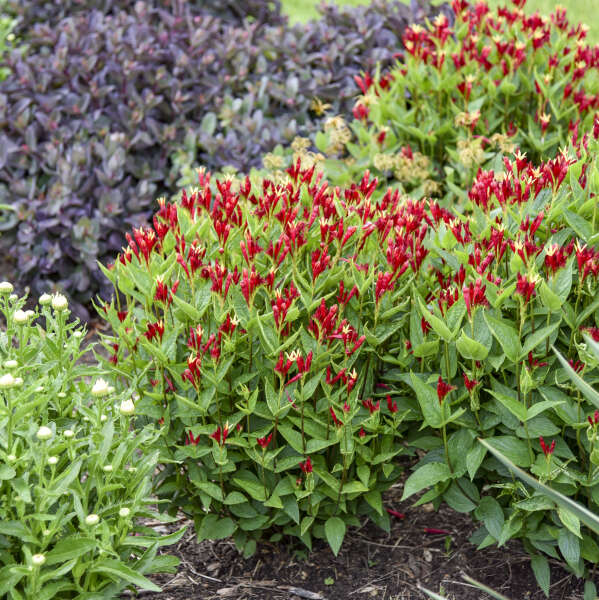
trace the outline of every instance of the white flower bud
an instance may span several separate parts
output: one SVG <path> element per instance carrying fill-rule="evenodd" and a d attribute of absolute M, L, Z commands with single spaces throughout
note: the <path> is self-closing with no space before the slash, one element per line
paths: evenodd
<path fill-rule="evenodd" d="M 34 566 L 41 566 L 45 563 L 46 559 L 45 555 L 41 554 L 34 554 L 32 557 L 32 562 Z"/>
<path fill-rule="evenodd" d="M 36 434 L 37 439 L 42 440 L 47 440 L 51 438 L 53 434 L 52 435 L 52 431 L 49 427 L 45 426 L 41 426 L 38 430 Z"/>
<path fill-rule="evenodd" d="M 40 296 L 39 301 L 40 305 L 45 306 L 49 305 L 52 301 L 52 296 L 49 294 L 45 293 Z"/>
<path fill-rule="evenodd" d="M 14 385 L 15 387 L 19 387 L 19 386 L 23 385 L 23 379 L 20 377 L 16 377 L 14 380 Z"/>
<path fill-rule="evenodd" d="M 9 373 L 6 374 L 1 376 L 0 377 L 0 389 L 7 389 L 13 387 L 15 384 L 15 378 Z"/>
<path fill-rule="evenodd" d="M 130 416 L 134 414 L 135 410 L 135 406 L 132 400 L 131 399 L 127 399 L 122 402 L 119 409 L 120 413 L 125 416 Z"/>
<path fill-rule="evenodd" d="M 54 456 L 50 456 L 47 461 L 49 465 L 51 465 L 52 466 L 57 464 L 58 462 L 58 457 Z"/>
<path fill-rule="evenodd" d="M 47 529 L 44 529 L 43 532 L 42 532 L 44 536 L 48 536 L 51 535 L 51 531 Z"/>
<path fill-rule="evenodd" d="M 104 472 L 112 472 L 113 470 L 113 466 L 109 464 L 104 466 L 103 469 Z"/>
<path fill-rule="evenodd" d="M 26 310 L 25 313 L 27 315 L 28 319 L 32 319 L 36 315 L 35 311 L 31 310 Z"/>
<path fill-rule="evenodd" d="M 115 390 L 115 387 L 113 386 L 109 386 L 108 389 L 109 394 L 114 394 Z"/>
<path fill-rule="evenodd" d="M 83 332 L 79 330 L 72 332 L 72 336 L 77 339 L 78 339 L 82 338 L 83 334 Z"/>
<path fill-rule="evenodd" d="M 14 287 L 13 286 L 10 282 L 4 281 L 0 283 L 0 294 L 10 294 L 14 291 Z"/>
<path fill-rule="evenodd" d="M 74 433 L 72 430 L 68 429 L 63 432 L 63 436 L 68 439 L 74 437 Z"/>
<path fill-rule="evenodd" d="M 55 294 L 52 298 L 52 306 L 56 311 L 60 312 L 66 310 L 68 306 L 68 300 L 64 295 L 60 294 Z"/>
<path fill-rule="evenodd" d="M 89 526 L 93 526 L 97 524 L 98 524 L 99 520 L 100 520 L 98 515 L 93 513 L 88 515 L 85 519 L 85 524 Z"/>
<path fill-rule="evenodd" d="M 39 386 L 34 390 L 36 393 L 40 393 L 44 391 L 44 390 L 43 386 Z"/>
<path fill-rule="evenodd" d="M 91 394 L 96 397 L 106 396 L 109 392 L 109 387 L 107 383 L 103 378 L 99 378 L 94 384 L 91 391 Z"/>
<path fill-rule="evenodd" d="M 104 422 L 106 422 L 107 418 L 108 417 L 104 414 L 103 413 L 100 417 L 100 421 L 103 423 Z"/>
<path fill-rule="evenodd" d="M 129 516 L 130 514 L 130 509 L 126 507 L 124 507 L 119 510 L 119 516 L 125 518 Z"/>
<path fill-rule="evenodd" d="M 9 360 L 4 363 L 4 366 L 9 369 L 13 369 L 18 367 L 18 362 L 15 360 Z"/>
<path fill-rule="evenodd" d="M 18 458 L 13 454 L 11 454 L 7 456 L 7 461 L 12 462 L 16 460 Z"/>
<path fill-rule="evenodd" d="M 28 318 L 27 314 L 22 310 L 17 310 L 14 314 L 13 318 L 14 318 L 15 323 L 19 324 L 19 325 L 27 323 L 29 319 Z"/>
<path fill-rule="evenodd" d="M 57 395 L 57 397 L 63 399 L 67 397 L 67 394 L 64 392 L 58 392 Z"/>

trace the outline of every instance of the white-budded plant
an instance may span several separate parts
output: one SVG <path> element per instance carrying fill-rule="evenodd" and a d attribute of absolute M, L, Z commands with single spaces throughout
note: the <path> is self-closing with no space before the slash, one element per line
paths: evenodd
<path fill-rule="evenodd" d="M 155 434 L 151 429 L 130 430 L 131 410 L 119 410 L 124 405 L 129 409 L 132 403 L 124 391 L 120 396 L 101 376 L 108 378 L 96 365 L 85 365 L 79 360 L 85 351 L 80 347 L 85 331 L 77 322 L 70 322 L 67 301 L 63 296 L 43 297 L 38 311 L 25 311 L 25 299 L 15 296 L 11 283 L 1 282 L 0 291 L 0 597 L 12 600 L 66 598 L 93 600 L 114 598 L 128 586 L 157 591 L 161 589 L 145 576 L 150 573 L 173 570 L 178 561 L 172 557 L 157 555 L 157 548 L 180 539 L 183 530 L 164 537 L 143 524 L 142 518 L 166 520 L 151 510 L 150 481 L 157 458 L 148 448 Z"/>

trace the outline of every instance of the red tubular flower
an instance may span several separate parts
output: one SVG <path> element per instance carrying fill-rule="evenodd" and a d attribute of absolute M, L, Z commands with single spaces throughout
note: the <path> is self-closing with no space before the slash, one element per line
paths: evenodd
<path fill-rule="evenodd" d="M 221 426 L 217 426 L 217 429 L 209 437 L 213 439 L 220 445 L 223 447 L 230 432 L 229 427 L 227 422 L 221 430 Z"/>
<path fill-rule="evenodd" d="M 334 407 L 330 407 L 330 413 L 332 418 L 335 425 L 336 426 L 340 426 L 344 424 L 338 419 L 338 418 L 333 408 Z"/>
<path fill-rule="evenodd" d="M 532 368 L 538 368 L 546 366 L 548 366 L 548 362 L 539 362 L 539 360 L 533 358 L 532 352 L 528 352 L 528 359 L 529 367 Z"/>
<path fill-rule="evenodd" d="M 157 336 L 161 342 L 164 332 L 164 324 L 161 320 L 154 323 L 147 323 L 147 332 L 144 332 L 144 336 L 150 341 L 154 340 Z"/>
<path fill-rule="evenodd" d="M 315 282 L 319 275 L 326 270 L 330 262 L 330 257 L 328 253 L 328 248 L 322 247 L 320 251 L 316 250 L 311 254 L 311 262 L 313 277 L 313 282 Z"/>
<path fill-rule="evenodd" d="M 463 377 L 466 388 L 469 393 L 471 393 L 473 389 L 477 386 L 479 382 L 475 379 L 470 380 L 465 372 L 464 371 L 463 376 Z"/>
<path fill-rule="evenodd" d="M 399 519 L 404 519 L 406 515 L 405 514 L 394 510 L 389 508 L 386 508 L 386 511 L 392 516 Z"/>
<path fill-rule="evenodd" d="M 375 405 L 370 397 L 367 399 L 362 401 L 363 406 L 367 409 L 371 415 L 375 412 L 379 410 L 380 406 L 380 401 L 377 401 Z"/>
<path fill-rule="evenodd" d="M 537 278 L 533 278 L 529 281 L 526 277 L 518 273 L 517 278 L 517 284 L 515 293 L 521 295 L 524 299 L 524 304 L 527 305 L 531 298 L 536 295 L 535 288 Z"/>
<path fill-rule="evenodd" d="M 585 365 L 584 363 L 580 361 L 576 361 L 576 363 L 573 359 L 569 359 L 568 363 L 571 367 L 576 373 L 579 373 L 584 369 Z"/>
<path fill-rule="evenodd" d="M 124 310 L 126 311 L 119 311 L 117 312 L 117 316 L 120 322 L 122 323 L 126 318 L 128 314 L 128 311 Z"/>
<path fill-rule="evenodd" d="M 310 457 L 306 457 L 308 458 L 304 461 L 299 463 L 300 468 L 303 472 L 307 474 L 312 472 L 313 468 Z"/>
<path fill-rule="evenodd" d="M 440 375 L 437 384 L 437 393 L 440 405 L 444 399 L 447 395 L 449 393 L 453 390 L 457 389 L 456 387 L 449 384 L 444 381 Z"/>
<path fill-rule="evenodd" d="M 363 427 L 362 426 L 358 434 L 360 438 L 362 438 L 366 436 L 366 433 Z"/>
<path fill-rule="evenodd" d="M 387 404 L 388 408 L 391 413 L 396 413 L 398 410 L 398 406 L 396 401 L 392 401 L 391 395 L 387 394 L 386 397 Z"/>
<path fill-rule="evenodd" d="M 469 318 L 471 316 L 473 308 L 478 305 L 488 307 L 489 305 L 485 295 L 486 285 L 482 286 L 482 279 L 478 278 L 474 284 L 471 281 L 469 285 L 462 287 L 463 294 Z"/>
<path fill-rule="evenodd" d="M 594 341 L 599 343 L 599 328 L 595 327 L 590 327 L 586 328 L 583 328 L 583 331 L 587 331 Z"/>
<path fill-rule="evenodd" d="M 192 430 L 188 430 L 186 434 L 185 441 L 185 445 L 198 445 L 198 444 L 200 440 L 200 436 L 198 433 L 197 437 L 194 437 L 191 431 Z"/>
<path fill-rule="evenodd" d="M 539 437 L 539 442 L 542 450 L 544 454 L 547 458 L 554 452 L 556 442 L 553 440 L 550 446 L 547 446 L 542 436 Z"/>
<path fill-rule="evenodd" d="M 257 442 L 260 447 L 265 450 L 268 447 L 272 440 L 273 435 L 271 432 L 267 437 L 257 438 Z"/>

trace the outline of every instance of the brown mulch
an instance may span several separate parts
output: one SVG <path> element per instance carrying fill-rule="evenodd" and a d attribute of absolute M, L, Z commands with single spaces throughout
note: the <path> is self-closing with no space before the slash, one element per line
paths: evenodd
<path fill-rule="evenodd" d="M 429 504 L 411 509 L 410 502 L 400 503 L 401 485 L 387 493 L 386 506 L 405 513 L 405 519 L 393 518 L 389 535 L 370 523 L 349 530 L 340 553 L 336 558 L 324 542 L 316 539 L 312 554 L 291 540 L 274 544 L 263 542 L 251 559 L 243 559 L 231 540 L 196 543 L 192 522 L 180 543 L 163 551 L 179 556 L 181 562 L 177 574 L 151 577 L 164 589 L 162 593 L 143 592 L 141 597 L 164 600 L 215 600 L 225 598 L 237 600 L 423 600 L 429 597 L 417 588 L 421 585 L 452 600 L 476 600 L 490 597 L 461 579 L 463 572 L 513 600 L 541 600 L 546 597 L 536 585 L 529 558 L 518 541 L 511 541 L 505 547 L 479 550 L 467 541 L 476 527 L 468 515 L 459 514 L 444 506 L 436 513 Z M 583 581 L 566 572 L 557 561 L 552 561 L 550 600 L 581 600 L 583 596 Z M 426 527 L 448 531 L 450 535 L 425 533 Z"/>

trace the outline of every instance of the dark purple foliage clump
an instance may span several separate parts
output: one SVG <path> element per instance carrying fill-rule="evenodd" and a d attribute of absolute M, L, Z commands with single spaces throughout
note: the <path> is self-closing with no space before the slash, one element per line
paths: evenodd
<path fill-rule="evenodd" d="M 310 110 L 314 97 L 332 105 L 329 114 L 350 114 L 357 90 L 353 77 L 365 70 L 373 70 L 378 62 L 388 65 L 400 48 L 403 29 L 424 11 L 415 14 L 403 4 L 378 1 L 369 6 L 351 9 L 325 8 L 322 20 L 301 26 L 244 21 L 231 22 L 187 8 L 170 9 L 137 1 L 130 11 L 115 10 L 133 2 L 93 0 L 104 11 L 110 3 L 114 14 L 80 11 L 53 24 L 38 23 L 23 35 L 29 49 L 24 55 L 15 50 L 4 60 L 11 73 L 0 85 L 0 201 L 15 206 L 16 213 L 0 213 L 0 253 L 11 258 L 21 286 L 28 285 L 34 295 L 59 286 L 80 306 L 88 305 L 95 295 L 110 293 L 96 261 L 111 262 L 123 244 L 123 232 L 144 223 L 154 210 L 156 197 L 174 195 L 179 172 L 170 157 L 191 140 L 197 152 L 197 162 L 213 170 L 229 164 L 243 170 L 260 163 L 261 155 L 277 145 L 318 130 L 323 118 Z M 60 3 L 74 8 L 82 3 L 71 0 Z M 156 0 L 156 4 L 178 4 Z"/>

